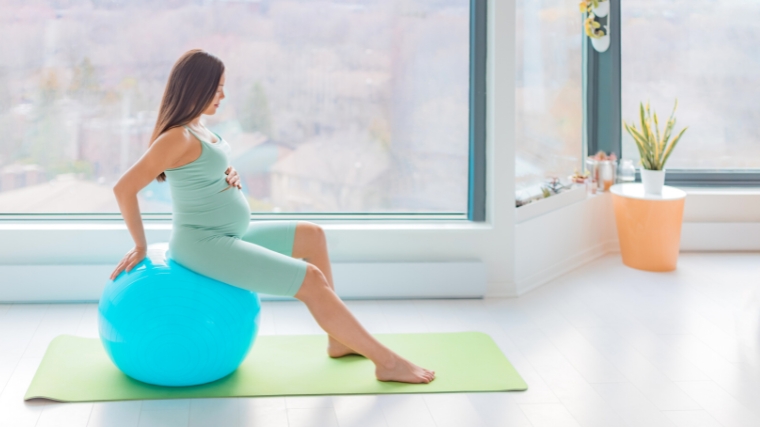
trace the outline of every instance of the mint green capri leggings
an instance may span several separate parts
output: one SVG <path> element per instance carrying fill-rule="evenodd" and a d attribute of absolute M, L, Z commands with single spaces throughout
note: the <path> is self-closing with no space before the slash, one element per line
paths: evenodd
<path fill-rule="evenodd" d="M 304 280 L 308 263 L 301 259 L 291 257 L 292 253 L 296 227 L 298 220 L 272 220 L 270 221 L 252 221 L 245 232 L 238 237 L 211 232 L 181 225 L 173 229 L 169 245 L 170 257 L 188 269 L 231 285 L 266 294 L 291 297 L 296 294 Z"/>

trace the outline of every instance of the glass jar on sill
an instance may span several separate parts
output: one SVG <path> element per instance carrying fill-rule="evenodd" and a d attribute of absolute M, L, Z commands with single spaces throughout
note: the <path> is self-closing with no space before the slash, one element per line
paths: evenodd
<path fill-rule="evenodd" d="M 597 189 L 604 192 L 609 191 L 609 188 L 614 184 L 616 180 L 616 176 L 617 162 L 614 160 L 602 160 L 598 162 L 598 174 Z"/>
<path fill-rule="evenodd" d="M 589 174 L 586 182 L 587 188 L 591 194 L 595 194 L 597 189 L 598 175 L 598 170 L 599 162 L 591 156 L 586 159 L 586 169 Z"/>
<path fill-rule="evenodd" d="M 619 171 L 618 175 L 620 183 L 625 183 L 634 182 L 636 178 L 636 168 L 634 164 L 633 160 L 627 159 L 621 159 L 619 167 Z"/>

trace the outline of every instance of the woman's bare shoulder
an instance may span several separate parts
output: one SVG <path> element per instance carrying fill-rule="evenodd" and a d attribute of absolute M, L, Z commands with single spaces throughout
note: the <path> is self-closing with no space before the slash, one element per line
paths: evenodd
<path fill-rule="evenodd" d="M 170 129 L 162 133 L 153 143 L 150 148 L 161 160 L 166 168 L 174 167 L 178 164 L 184 164 L 188 158 L 193 158 L 197 157 L 197 152 L 199 148 L 193 143 L 191 134 L 182 126 L 178 126 Z"/>
<path fill-rule="evenodd" d="M 157 144 L 161 143 L 163 145 L 175 143 L 188 142 L 192 141 L 191 134 L 182 125 L 166 130 L 153 142 Z"/>

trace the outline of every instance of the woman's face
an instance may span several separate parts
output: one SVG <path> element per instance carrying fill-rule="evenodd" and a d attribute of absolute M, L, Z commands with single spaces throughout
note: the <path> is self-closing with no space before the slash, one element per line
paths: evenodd
<path fill-rule="evenodd" d="M 221 100 L 225 98 L 224 91 L 225 76 L 226 72 L 223 72 L 215 96 L 211 102 L 203 112 L 203 114 L 209 115 L 213 115 L 216 111 L 220 104 Z"/>

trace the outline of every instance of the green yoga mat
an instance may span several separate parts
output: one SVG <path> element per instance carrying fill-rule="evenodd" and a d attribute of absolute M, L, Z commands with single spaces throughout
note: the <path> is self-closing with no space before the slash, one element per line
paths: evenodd
<path fill-rule="evenodd" d="M 412 362 L 437 372 L 435 380 L 427 384 L 413 384 L 377 381 L 374 375 L 374 363 L 356 354 L 334 359 L 326 354 L 327 335 L 303 335 L 259 336 L 248 356 L 236 371 L 224 378 L 204 385 L 184 387 L 167 387 L 150 385 L 130 378 L 113 365 L 98 339 L 63 335 L 53 338 L 25 395 L 25 399 L 42 398 L 66 402 L 185 398 L 353 394 L 455 392 L 524 390 L 528 387 L 488 334 L 477 332 L 448 333 L 374 334 L 378 340 Z"/>

